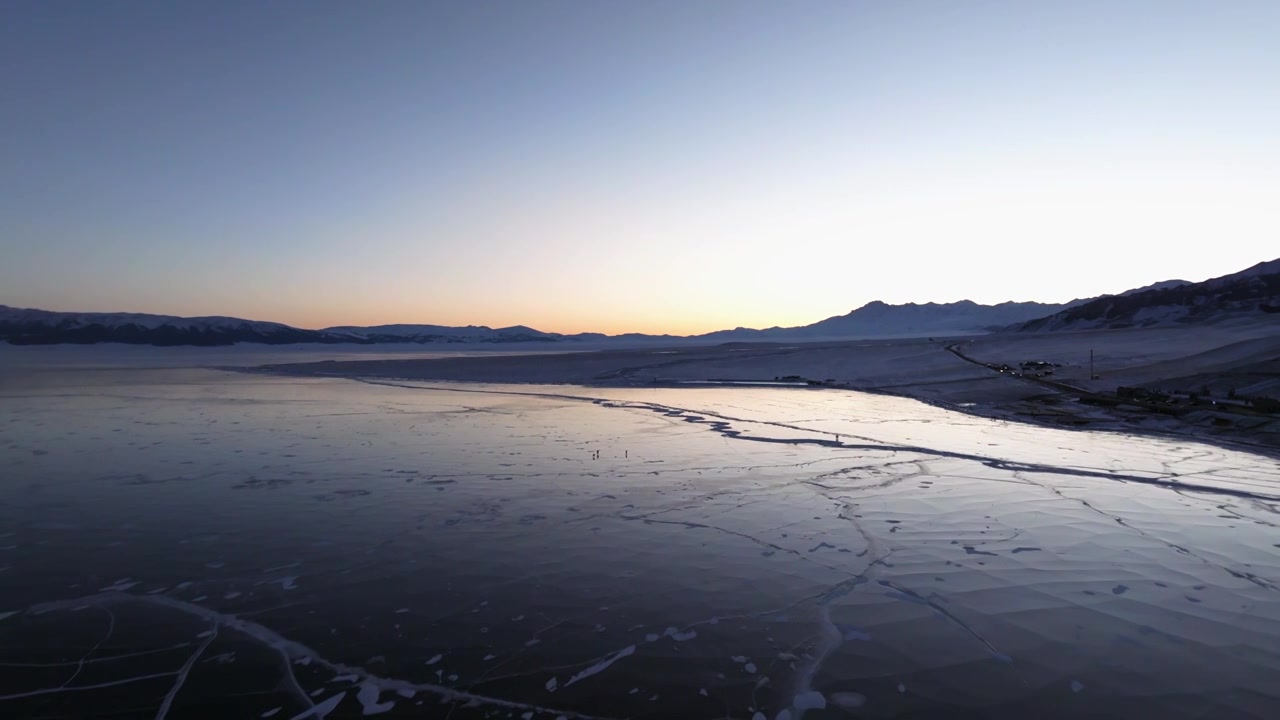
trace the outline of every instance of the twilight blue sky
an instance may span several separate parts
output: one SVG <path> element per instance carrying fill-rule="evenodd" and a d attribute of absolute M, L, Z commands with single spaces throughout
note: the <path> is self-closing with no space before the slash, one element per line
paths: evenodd
<path fill-rule="evenodd" d="M 1092 1 L 674 2 L 81 2 L 8 0 L 0 15 L 0 304 L 55 309 L 235 315 L 312 327 L 390 322 L 525 324 L 551 331 L 703 331 L 727 327 L 805 324 L 870 302 L 1064 300 L 1178 277 L 1197 281 L 1280 256 L 1280 1 Z"/>

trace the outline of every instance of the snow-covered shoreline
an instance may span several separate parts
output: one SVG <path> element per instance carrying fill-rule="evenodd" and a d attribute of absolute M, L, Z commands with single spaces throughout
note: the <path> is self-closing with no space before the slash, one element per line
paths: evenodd
<path fill-rule="evenodd" d="M 970 358 L 994 365 L 1039 361 L 1053 364 L 1055 382 L 1089 393 L 1114 393 L 1117 387 L 1132 385 L 1176 387 L 1194 381 L 1196 388 L 1212 383 L 1224 388 L 1236 378 L 1260 380 L 1246 387 L 1260 396 L 1278 391 L 1280 380 L 1264 373 L 1280 354 L 1280 321 L 1190 328 L 1149 328 L 1062 333 L 1011 333 L 947 339 L 877 340 L 803 344 L 731 344 L 716 347 L 603 351 L 549 355 L 516 355 L 407 359 L 354 360 L 266 365 L 261 371 L 294 375 L 457 382 L 572 384 L 586 386 L 683 387 L 721 383 L 731 387 L 746 383 L 766 385 L 789 379 L 826 387 L 896 395 L 971 414 L 1061 427 L 1183 436 L 1271 453 L 1280 447 L 1280 418 L 1215 412 L 1210 409 L 1174 416 L 1135 407 L 1100 407 L 1079 402 L 1079 396 L 1025 376 L 997 372 L 948 352 L 948 347 L 962 347 Z"/>

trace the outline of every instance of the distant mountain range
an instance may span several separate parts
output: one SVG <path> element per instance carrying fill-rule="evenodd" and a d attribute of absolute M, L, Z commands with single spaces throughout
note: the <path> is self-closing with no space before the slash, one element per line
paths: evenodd
<path fill-rule="evenodd" d="M 254 321 L 227 317 L 196 317 L 188 318 L 160 315 L 128 313 L 74 313 L 15 308 L 0 305 L 0 338 L 14 344 L 89 344 L 105 342 L 167 346 L 185 345 L 214 346 L 246 342 L 270 344 L 319 343 L 349 343 L 353 339 L 324 331 L 304 330 L 278 323 Z"/>
<path fill-rule="evenodd" d="M 1049 316 L 1029 321 L 1012 328 L 1022 332 L 1164 326 L 1207 323 L 1266 314 L 1280 314 L 1280 259 L 1257 264 L 1243 271 L 1197 283 L 1161 283 L 1114 296 L 1105 296 L 1072 306 Z"/>
<path fill-rule="evenodd" d="M 723 342 L 740 341 L 786 341 L 829 340 L 855 338 L 893 338 L 974 333 L 1023 322 L 1063 310 L 1073 304 L 1048 304 L 1032 302 L 1007 302 L 995 305 L 983 305 L 966 300 L 952 303 L 938 303 L 891 305 L 876 300 L 841 316 L 834 316 L 810 325 L 786 328 L 778 327 L 760 330 L 741 328 L 709 333 L 698 338 Z"/>
<path fill-rule="evenodd" d="M 563 334 L 543 332 L 523 325 L 495 329 L 484 326 L 390 325 L 305 330 L 281 324 L 224 317 L 182 317 L 126 313 L 68 313 L 0 306 L 0 339 L 19 345 L 114 342 L 127 344 L 218 346 L 238 343 L 289 344 L 303 343 L 414 344 L 577 343 L 640 344 L 716 343 L 749 341 L 788 342 L 866 338 L 893 338 L 969 334 L 994 330 L 1043 331 L 1155 325 L 1214 321 L 1219 317 L 1280 312 L 1280 259 L 1234 274 L 1199 283 L 1171 280 L 1115 295 L 1055 304 L 1009 302 L 986 306 L 966 300 L 960 302 L 893 305 L 875 301 L 847 313 L 804 326 L 760 329 L 739 328 L 692 336 L 629 334 L 611 336 L 598 333 Z"/>

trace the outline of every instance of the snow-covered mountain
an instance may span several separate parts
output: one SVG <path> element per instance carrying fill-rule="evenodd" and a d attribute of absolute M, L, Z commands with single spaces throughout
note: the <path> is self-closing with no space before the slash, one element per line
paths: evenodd
<path fill-rule="evenodd" d="M 875 301 L 842 316 L 832 317 L 801 329 L 808 335 L 880 337 L 905 337 L 926 335 L 983 331 L 1044 316 L 1064 309 L 1071 304 L 1050 304 L 1034 302 L 1007 302 L 994 305 L 983 305 L 967 300 L 942 304 L 937 303 L 893 305 Z"/>
<path fill-rule="evenodd" d="M 994 305 L 983 305 L 967 300 L 957 302 L 893 305 L 878 301 L 871 302 L 844 315 L 834 316 L 810 325 L 785 328 L 777 327 L 760 330 L 741 328 L 710 333 L 699 337 L 721 341 L 794 341 L 854 338 L 895 338 L 974 333 L 1023 322 L 1062 310 L 1072 304 L 1049 304 L 1033 302 L 1007 302 Z"/>
<path fill-rule="evenodd" d="M 365 327 L 343 326 L 310 331 L 281 324 L 226 317 L 182 317 L 129 313 L 67 313 L 0 306 L 0 340 L 16 344 L 96 343 L 101 342 L 160 345 L 228 345 L 241 342 L 273 344 L 314 343 L 401 344 L 470 343 L 581 343 L 629 345 L 742 342 L 797 342 L 823 340 L 941 336 L 977 333 L 997 329 L 1032 331 L 1205 322 L 1232 315 L 1280 313 L 1280 259 L 1230 275 L 1196 284 L 1174 279 L 1111 296 L 1054 304 L 1015 301 L 986 306 L 966 300 L 957 302 L 893 305 L 875 301 L 847 313 L 804 326 L 725 330 L 694 336 L 581 333 L 572 335 L 544 332 L 525 326 L 499 327 L 402 324 Z"/>
<path fill-rule="evenodd" d="M 1075 330 L 1110 328 L 1164 326 L 1207 323 L 1236 318 L 1258 317 L 1280 314 L 1280 259 L 1258 264 L 1243 271 L 1197 283 L 1172 281 L 1114 296 L 1104 296 L 1048 316 L 1025 323 L 1015 328 L 1022 331 Z"/>
<path fill-rule="evenodd" d="M 1132 295 L 1151 290 L 1157 290 L 1166 289 L 1192 284 L 1188 281 L 1178 279 L 1172 280 L 1162 281 L 1138 288 L 1131 289 L 1119 294 L 1119 296 L 1125 296 Z"/>
<path fill-rule="evenodd" d="M 101 342 L 160 345 L 193 345 L 210 346 L 249 342 L 269 344 L 287 344 L 308 342 L 333 343 L 361 341 L 341 334 L 299 329 L 277 323 L 226 317 L 185 317 L 131 313 L 68 313 L 0 306 L 0 339 L 15 344 L 89 344 Z"/>
<path fill-rule="evenodd" d="M 373 343 L 426 343 L 515 342 L 556 341 L 581 337 L 542 332 L 525 326 L 514 326 L 495 329 L 485 326 L 473 326 L 457 327 L 433 325 L 400 324 L 367 327 L 345 326 L 326 328 L 324 332 L 360 338 Z"/>

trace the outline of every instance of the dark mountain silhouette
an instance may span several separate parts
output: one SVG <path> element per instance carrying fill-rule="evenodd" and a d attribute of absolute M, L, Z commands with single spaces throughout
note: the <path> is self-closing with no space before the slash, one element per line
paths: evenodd
<path fill-rule="evenodd" d="M 107 342 L 166 346 L 181 345 L 214 346 L 241 343 L 285 344 L 308 343 L 404 344 L 471 343 L 614 343 L 622 345 L 747 342 L 790 342 L 866 338 L 895 338 L 970 334 L 999 329 L 1026 331 L 1120 327 L 1204 322 L 1244 315 L 1280 314 L 1280 259 L 1234 274 L 1196 284 L 1174 279 L 1115 295 L 1056 304 L 1016 301 L 987 306 L 970 301 L 895 305 L 874 301 L 847 313 L 804 326 L 725 330 L 694 336 L 650 335 L 633 333 L 611 336 L 598 333 L 563 334 L 544 332 L 525 326 L 503 327 L 400 324 L 365 327 L 345 326 L 314 330 L 228 317 L 182 317 L 129 313 L 68 313 L 0 306 L 0 340 L 19 345 Z"/>
<path fill-rule="evenodd" d="M 1280 259 L 1258 264 L 1240 272 L 1200 282 L 1176 285 L 1158 284 L 1150 288 L 1115 296 L 1104 296 L 1045 317 L 1021 324 L 1014 329 L 1021 331 L 1039 331 L 1186 325 L 1201 324 L 1280 313 Z"/>

